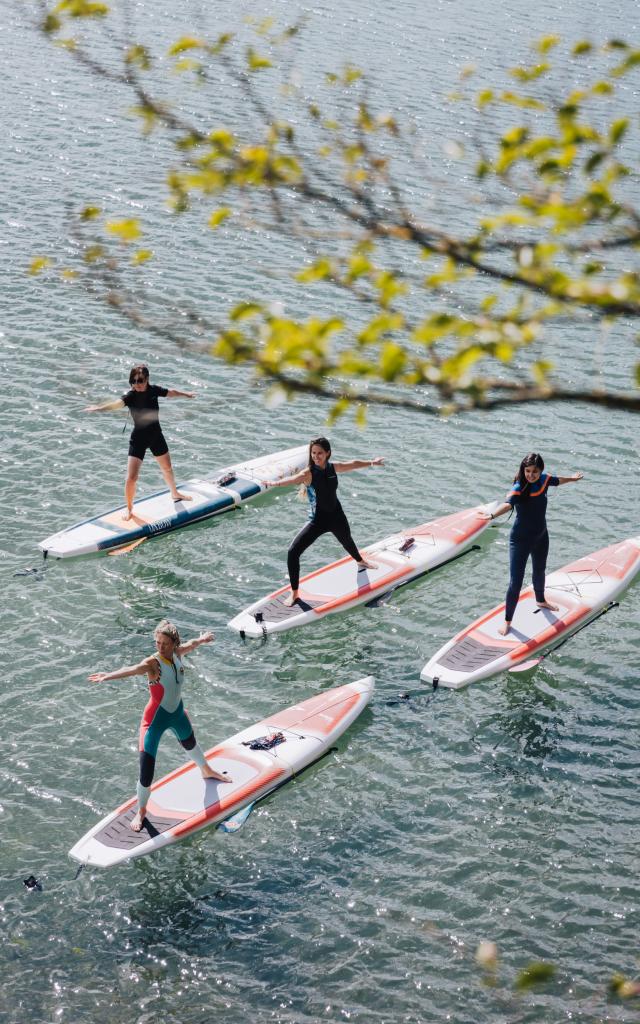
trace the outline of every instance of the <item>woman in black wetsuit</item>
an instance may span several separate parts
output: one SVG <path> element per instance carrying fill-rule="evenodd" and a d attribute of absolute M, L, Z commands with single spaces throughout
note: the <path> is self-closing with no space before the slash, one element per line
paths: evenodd
<path fill-rule="evenodd" d="M 124 521 L 132 518 L 138 477 L 146 451 L 150 449 L 157 462 L 174 501 L 185 501 L 192 500 L 190 496 L 181 494 L 177 488 L 168 447 L 160 426 L 158 398 L 175 397 L 195 398 L 195 393 L 149 384 L 149 370 L 144 364 L 132 367 L 129 377 L 130 390 L 119 399 L 85 408 L 86 412 L 112 411 L 127 407 L 135 424 L 129 439 L 128 469 L 125 487 L 125 497 L 127 508 L 123 515 Z"/>
<path fill-rule="evenodd" d="M 338 474 L 376 465 L 385 465 L 382 457 L 366 460 L 355 460 L 339 463 L 330 461 L 331 449 L 329 441 L 323 436 L 311 441 L 309 448 L 309 467 L 297 475 L 266 483 L 268 487 L 301 484 L 305 489 L 310 505 L 309 520 L 295 538 L 288 551 L 287 563 L 292 594 L 283 602 L 288 606 L 295 604 L 299 596 L 300 555 L 324 533 L 331 532 L 362 569 L 375 568 L 375 564 L 364 560 L 352 538 L 348 521 L 337 496 Z"/>

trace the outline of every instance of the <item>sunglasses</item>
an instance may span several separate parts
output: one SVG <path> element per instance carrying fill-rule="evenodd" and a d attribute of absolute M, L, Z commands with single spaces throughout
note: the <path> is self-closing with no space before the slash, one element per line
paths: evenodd
<path fill-rule="evenodd" d="M 132 383 L 135 384 L 141 384 L 146 382 L 147 378 L 143 376 L 136 376 L 138 377 L 134 377 Z"/>

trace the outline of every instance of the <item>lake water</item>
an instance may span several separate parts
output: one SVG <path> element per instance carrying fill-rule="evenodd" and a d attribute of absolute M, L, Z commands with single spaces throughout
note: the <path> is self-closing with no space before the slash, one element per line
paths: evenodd
<path fill-rule="evenodd" d="M 3 90 L 2 341 L 1 561 L 5 631 L 0 813 L 2 843 L 0 1019 L 13 1022 L 204 1024 L 208 1022 L 456 1022 L 632 1021 L 638 1008 L 607 997 L 613 971 L 637 972 L 639 588 L 530 675 L 500 676 L 463 692 L 424 693 L 418 677 L 423 663 L 447 638 L 505 594 L 509 527 L 487 531 L 481 548 L 375 610 L 364 609 L 267 643 L 243 646 L 225 625 L 233 613 L 284 579 L 286 548 L 306 511 L 288 492 L 213 523 L 149 543 L 127 557 L 53 564 L 43 575 L 13 575 L 39 563 L 38 540 L 77 519 L 120 501 L 126 446 L 121 415 L 84 416 L 83 406 L 123 392 L 130 364 L 147 359 L 156 382 L 198 392 L 197 401 L 166 403 L 161 414 L 179 479 L 300 442 L 326 431 L 327 406 L 306 398 L 270 411 L 248 374 L 135 330 L 78 291 L 26 276 L 32 256 L 68 251 L 63 205 L 95 202 L 116 215 L 141 215 L 151 222 L 158 251 L 148 281 L 170 299 L 186 298 L 221 319 L 230 303 L 263 292 L 266 266 L 271 297 L 296 302 L 286 280 L 287 246 L 258 236 L 242 250 L 191 243 L 192 221 L 175 221 L 155 199 L 168 150 L 159 137 L 140 138 L 124 92 L 112 95 L 28 29 L 22 4 L 2 11 Z M 90 685 L 87 673 L 134 662 L 151 651 L 153 626 L 166 614 L 189 636 L 213 627 L 217 642 L 192 656 L 187 703 L 203 746 L 323 688 L 373 673 L 378 683 L 375 698 L 333 757 L 260 807 L 235 837 L 204 831 L 193 840 L 118 871 L 77 873 L 66 852 L 93 823 L 130 794 L 135 780 L 137 728 L 146 688 L 136 680 Z M 330 430 L 336 459 L 384 454 L 387 466 L 341 478 L 340 495 L 360 543 L 505 493 L 523 453 L 540 449 L 553 472 L 584 471 L 584 482 L 557 491 L 550 500 L 551 568 L 638 531 L 638 419 L 626 414 L 579 407 L 537 407 L 437 421 L 397 411 L 372 411 L 362 432 L 346 417 Z M 289 21 L 307 11 L 300 63 L 310 83 L 346 60 L 369 68 L 379 97 L 418 127 L 427 160 L 435 159 L 451 126 L 442 101 L 463 65 L 476 61 L 491 75 L 527 59 L 530 40 L 553 31 L 571 39 L 638 36 L 638 5 L 623 0 L 614 26 L 605 3 L 491 5 L 459 0 L 365 4 L 333 1 L 306 7 L 297 4 L 221 5 L 215 23 L 204 3 L 196 7 L 217 33 L 250 13 Z M 195 24 L 185 2 L 133 4 L 136 22 L 168 40 Z M 564 328 L 562 372 L 571 380 L 595 373 L 592 325 Z M 623 326 L 605 339 L 609 381 L 630 381 L 631 336 Z M 553 961 L 556 977 L 539 990 L 515 994 L 515 977 L 528 963 Z M 493 977 L 478 968 L 473 954 L 482 939 L 496 942 L 500 961 Z M 167 736 L 160 749 L 158 776 L 183 762 L 181 749 Z M 309 570 L 340 554 L 326 537 L 304 559 Z M 161 479 L 150 458 L 143 467 L 140 490 L 156 489 Z M 27 892 L 21 880 L 34 873 L 43 891 Z M 444 162 L 444 193 L 458 171 Z"/>

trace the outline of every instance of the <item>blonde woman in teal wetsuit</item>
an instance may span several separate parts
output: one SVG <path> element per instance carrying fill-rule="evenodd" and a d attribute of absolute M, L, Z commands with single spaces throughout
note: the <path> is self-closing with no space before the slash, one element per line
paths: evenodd
<path fill-rule="evenodd" d="M 192 726 L 182 702 L 182 683 L 185 676 L 181 658 L 200 646 L 213 640 L 213 634 L 208 631 L 182 645 L 176 626 L 164 619 L 153 632 L 157 653 L 148 657 L 137 665 L 125 667 L 115 671 L 94 673 L 89 676 L 90 681 L 98 683 L 138 675 L 147 675 L 150 692 L 150 699 L 143 714 L 139 733 L 140 773 L 137 791 L 139 809 L 131 823 L 132 830 L 137 832 L 142 829 L 155 768 L 155 760 L 160 740 L 164 732 L 170 729 L 201 770 L 202 776 L 222 782 L 233 781 L 226 775 L 221 775 L 211 768 L 195 738 Z"/>

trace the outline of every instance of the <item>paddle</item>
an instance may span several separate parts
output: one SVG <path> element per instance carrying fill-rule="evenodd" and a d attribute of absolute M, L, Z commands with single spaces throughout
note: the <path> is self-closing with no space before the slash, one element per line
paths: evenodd
<path fill-rule="evenodd" d="M 515 666 L 508 670 L 510 674 L 515 674 L 528 671 L 534 668 L 550 654 L 558 650 L 570 639 L 582 630 L 612 609 L 619 606 L 619 602 L 611 602 L 599 612 L 599 613 L 568 636 L 555 646 L 550 648 L 538 657 L 523 662 Z"/>

